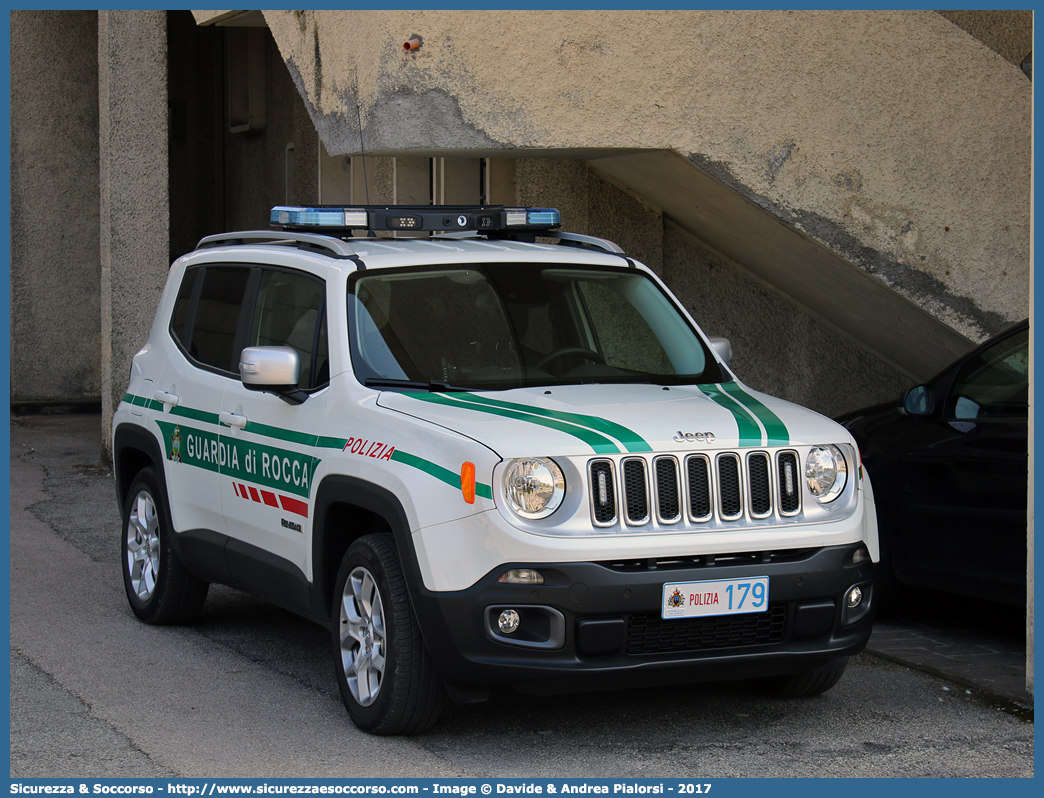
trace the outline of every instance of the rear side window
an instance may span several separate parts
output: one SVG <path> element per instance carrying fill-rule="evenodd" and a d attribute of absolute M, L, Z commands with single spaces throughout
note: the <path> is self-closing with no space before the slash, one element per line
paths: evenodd
<path fill-rule="evenodd" d="M 245 295 L 252 270 L 246 267 L 212 267 L 188 270 L 176 301 L 171 326 L 172 335 L 190 357 L 200 365 L 228 373 L 238 374 L 238 356 L 242 346 L 237 347 L 237 332 Z"/>

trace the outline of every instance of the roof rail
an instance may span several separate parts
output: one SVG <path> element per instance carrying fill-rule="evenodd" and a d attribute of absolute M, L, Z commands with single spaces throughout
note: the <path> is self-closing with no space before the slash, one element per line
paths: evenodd
<path fill-rule="evenodd" d="M 560 246 L 589 247 L 601 250 L 607 253 L 617 255 L 625 255 L 624 250 L 613 242 L 602 238 L 569 232 L 557 231 L 541 231 L 534 233 L 529 233 L 530 238 L 537 236 L 559 240 Z M 497 233 L 485 233 L 481 231 L 446 232 L 430 238 L 435 239 L 478 239 L 499 240 L 504 237 Z"/>
<path fill-rule="evenodd" d="M 613 242 L 602 238 L 580 234 L 560 231 L 549 231 L 538 235 L 544 237 L 558 239 L 563 246 L 588 247 L 599 249 L 611 254 L 624 255 L 624 250 Z"/>
<path fill-rule="evenodd" d="M 204 237 L 197 245 L 196 250 L 225 245 L 245 244 L 249 241 L 262 241 L 270 244 L 295 246 L 302 249 L 320 250 L 336 258 L 342 259 L 357 258 L 357 253 L 346 241 L 328 235 L 266 230 L 252 230 L 217 234 Z"/>

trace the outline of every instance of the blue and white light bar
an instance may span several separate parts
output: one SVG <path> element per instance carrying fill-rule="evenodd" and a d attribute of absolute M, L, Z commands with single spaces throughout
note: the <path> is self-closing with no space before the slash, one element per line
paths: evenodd
<path fill-rule="evenodd" d="M 561 223 L 560 211 L 550 208 L 510 208 L 502 206 L 438 206 L 434 205 L 408 206 L 343 206 L 277 206 L 271 209 L 270 224 L 277 229 L 334 233 L 352 231 L 449 232 L 476 231 L 482 233 L 537 232 L 559 227 Z"/>

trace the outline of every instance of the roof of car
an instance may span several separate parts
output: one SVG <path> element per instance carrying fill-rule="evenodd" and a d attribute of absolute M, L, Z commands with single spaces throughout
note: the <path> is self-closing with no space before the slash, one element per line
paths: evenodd
<path fill-rule="evenodd" d="M 382 268 L 434 263 L 531 260 L 631 266 L 636 265 L 620 248 L 608 240 L 568 233 L 554 232 L 547 236 L 551 244 L 472 234 L 461 234 L 408 238 L 361 236 L 340 237 L 309 232 L 257 230 L 233 232 L 209 236 L 201 240 L 194 254 L 219 248 L 223 256 L 261 249 L 268 252 L 292 250 L 337 260 L 354 262 L 357 268 Z"/>

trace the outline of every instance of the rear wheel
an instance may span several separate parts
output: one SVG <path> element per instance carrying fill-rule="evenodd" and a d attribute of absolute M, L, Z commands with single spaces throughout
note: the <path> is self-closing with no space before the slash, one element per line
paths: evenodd
<path fill-rule="evenodd" d="M 829 690 L 836 685 L 841 678 L 847 666 L 847 657 L 841 664 L 812 670 L 797 674 L 754 678 L 747 681 L 757 692 L 776 698 L 801 698 L 819 695 Z"/>
<path fill-rule="evenodd" d="M 386 533 L 363 536 L 351 545 L 343 558 L 335 584 L 335 602 L 332 616 L 339 624 L 332 637 L 338 682 L 344 705 L 355 724 L 369 732 L 382 735 L 419 733 L 429 728 L 437 721 L 445 701 L 445 689 L 428 653 L 415 620 L 398 556 L 393 541 Z"/>
<path fill-rule="evenodd" d="M 137 474 L 131 486 L 123 512 L 122 559 L 125 587 L 131 608 L 137 617 L 150 624 L 176 624 L 189 622 L 197 616 L 205 601 L 209 584 L 190 574 L 178 558 L 173 547 L 170 517 L 166 507 L 164 493 L 154 469 L 146 468 Z"/>

